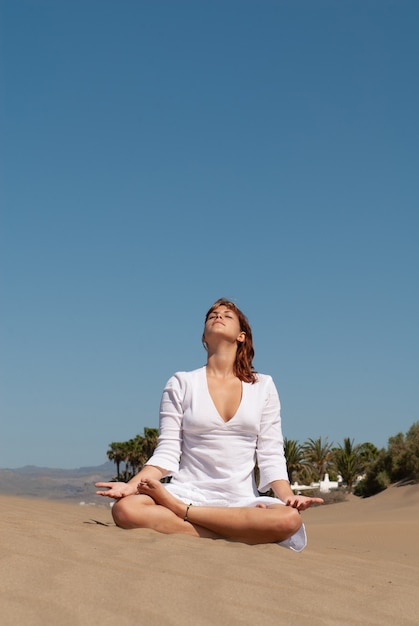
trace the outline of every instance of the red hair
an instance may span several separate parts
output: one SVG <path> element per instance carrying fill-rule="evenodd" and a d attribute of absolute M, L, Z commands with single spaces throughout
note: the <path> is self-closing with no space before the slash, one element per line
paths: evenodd
<path fill-rule="evenodd" d="M 210 314 L 220 306 L 224 306 L 234 312 L 238 318 L 241 331 L 245 333 L 246 337 L 243 342 L 237 342 L 237 351 L 235 361 L 233 368 L 234 374 L 243 382 L 255 383 L 257 380 L 256 372 L 253 366 L 254 351 L 251 327 L 246 317 L 240 309 L 232 302 L 224 298 L 220 298 L 213 304 L 206 314 L 205 319 L 205 324 Z M 202 341 L 206 349 L 205 338 L 203 333 Z"/>

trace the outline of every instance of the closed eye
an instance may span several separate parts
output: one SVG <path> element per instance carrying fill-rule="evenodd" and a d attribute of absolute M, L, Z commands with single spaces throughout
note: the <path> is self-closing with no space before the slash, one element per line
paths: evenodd
<path fill-rule="evenodd" d="M 222 312 L 213 312 L 208 315 L 207 320 L 208 321 L 214 319 L 219 316 L 223 318 L 225 318 L 234 319 L 234 315 L 231 311 L 227 309 L 226 311 Z"/>

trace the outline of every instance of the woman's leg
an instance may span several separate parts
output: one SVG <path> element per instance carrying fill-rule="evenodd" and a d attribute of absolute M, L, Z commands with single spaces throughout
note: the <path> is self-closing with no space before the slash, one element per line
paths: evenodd
<path fill-rule="evenodd" d="M 112 514 L 116 525 L 124 529 L 143 528 L 149 528 L 165 534 L 185 534 L 198 537 L 217 538 L 221 536 L 209 530 L 190 523 L 186 523 L 166 507 L 157 504 L 151 497 L 142 495 L 131 495 L 123 498 L 116 502 L 112 508 Z"/>
<path fill-rule="evenodd" d="M 223 507 L 191 506 L 188 511 L 188 522 L 184 521 L 187 505 L 176 498 L 157 480 L 145 479 L 138 487 L 140 493 L 147 494 L 158 504 L 165 508 L 177 517 L 180 523 L 177 527 L 196 525 L 203 529 L 207 529 L 219 536 L 250 544 L 271 543 L 285 540 L 294 534 L 302 526 L 302 520 L 297 510 L 280 504 L 275 504 L 264 507 Z M 175 530 L 171 532 L 179 532 Z"/>

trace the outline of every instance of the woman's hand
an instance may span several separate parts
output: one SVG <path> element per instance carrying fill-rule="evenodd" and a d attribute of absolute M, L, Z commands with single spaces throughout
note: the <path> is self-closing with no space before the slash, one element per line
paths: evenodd
<path fill-rule="evenodd" d="M 94 485 L 100 488 L 107 488 L 107 491 L 96 491 L 96 495 L 105 496 L 110 498 L 119 499 L 125 497 L 129 495 L 133 495 L 137 493 L 137 486 L 133 484 L 121 482 L 99 482 Z"/>
<path fill-rule="evenodd" d="M 274 492 L 275 496 L 284 502 L 288 506 L 295 508 L 299 511 L 302 511 L 307 509 L 314 504 L 323 504 L 324 500 L 321 498 L 311 497 L 294 494 L 288 481 L 284 480 L 277 480 L 270 483 L 270 485 Z"/>
<path fill-rule="evenodd" d="M 285 504 L 292 507 L 297 509 L 298 511 L 302 511 L 307 509 L 314 504 L 323 504 L 324 500 L 321 498 L 309 497 L 301 495 L 294 495 L 286 499 Z"/>

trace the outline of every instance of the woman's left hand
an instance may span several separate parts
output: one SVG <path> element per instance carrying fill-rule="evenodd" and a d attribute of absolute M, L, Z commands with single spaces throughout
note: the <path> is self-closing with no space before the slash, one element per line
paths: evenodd
<path fill-rule="evenodd" d="M 323 498 L 310 497 L 299 495 L 294 495 L 286 499 L 285 504 L 292 507 L 297 509 L 298 511 L 302 511 L 307 509 L 314 504 L 323 504 L 324 502 Z"/>

